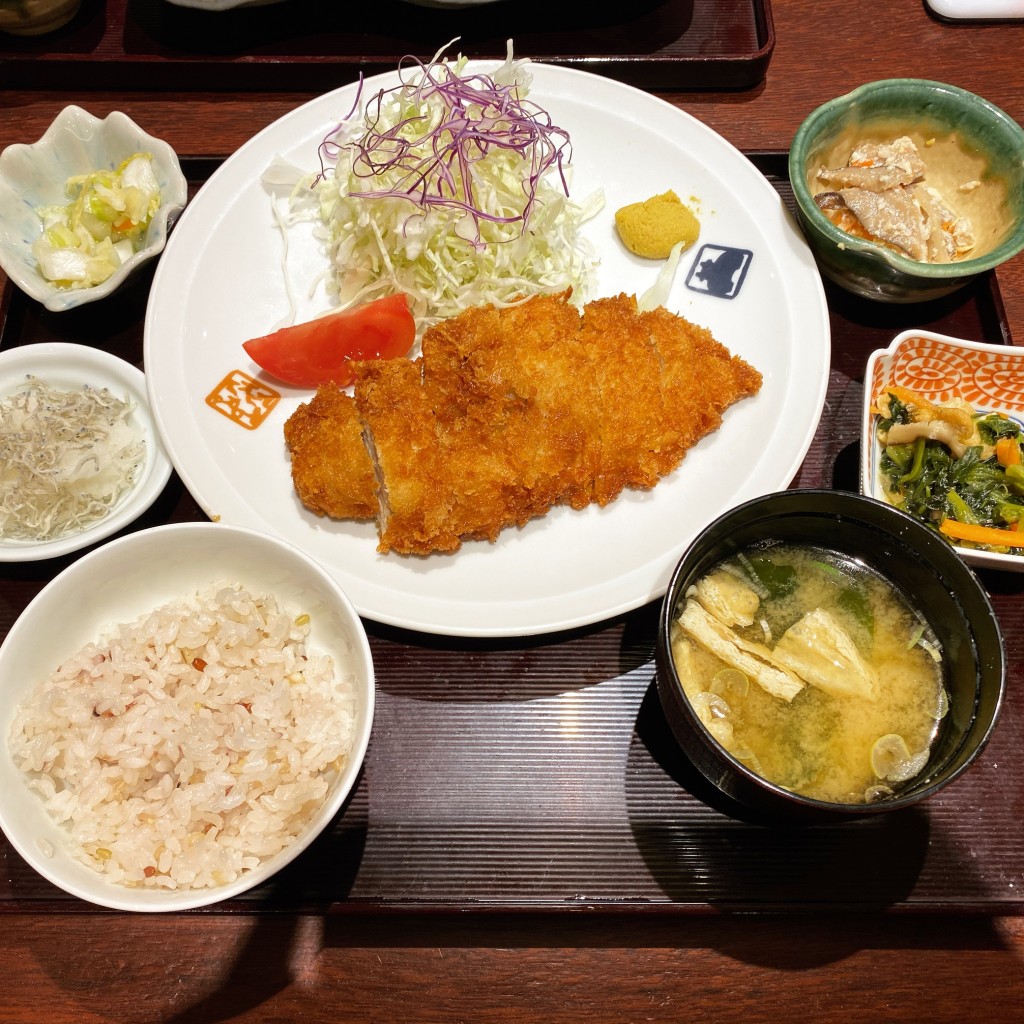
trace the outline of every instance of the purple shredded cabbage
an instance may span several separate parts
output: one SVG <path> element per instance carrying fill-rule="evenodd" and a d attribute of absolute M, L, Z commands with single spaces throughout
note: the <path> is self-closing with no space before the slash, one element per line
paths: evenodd
<path fill-rule="evenodd" d="M 342 148 L 353 148 L 352 172 L 367 183 L 365 188 L 347 193 L 352 197 L 375 199 L 394 197 L 407 199 L 425 211 L 437 207 L 454 209 L 470 215 L 476 222 L 521 223 L 524 230 L 533 207 L 539 182 L 547 171 L 557 166 L 564 193 L 569 194 L 564 168 L 571 158 L 571 144 L 567 132 L 551 123 L 550 115 L 538 105 L 521 99 L 516 85 L 499 86 L 491 77 L 482 73 L 459 78 L 445 62 L 428 65 L 415 58 L 406 58 L 419 66 L 423 76 L 415 86 L 407 83 L 377 93 L 367 102 L 365 118 L 369 125 L 361 138 L 340 144 L 335 138 L 359 111 L 364 81 L 360 75 L 355 101 L 349 114 L 326 136 L 320 146 L 321 180 L 328 175 L 327 162 L 335 163 Z M 494 215 L 474 205 L 473 164 L 487 156 L 494 146 L 516 152 L 529 164 L 529 173 L 522 183 L 526 201 L 520 214 L 513 216 Z M 445 113 L 437 124 L 424 124 L 422 133 L 410 140 L 402 137 L 403 131 L 423 118 L 410 118 L 399 124 L 381 127 L 383 105 L 390 94 L 412 89 L 418 102 L 439 96 Z M 372 188 L 373 180 L 398 169 L 398 180 L 389 187 Z"/>

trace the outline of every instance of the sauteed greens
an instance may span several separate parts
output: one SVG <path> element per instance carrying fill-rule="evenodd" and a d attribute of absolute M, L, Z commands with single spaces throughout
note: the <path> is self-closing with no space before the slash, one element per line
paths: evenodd
<path fill-rule="evenodd" d="M 1021 424 L 1001 414 L 978 412 L 961 399 L 939 405 L 905 388 L 890 385 L 878 399 L 877 436 L 883 447 L 880 468 L 886 495 L 891 502 L 962 545 L 998 550 L 1021 552 L 1024 547 L 1024 473 Z"/>

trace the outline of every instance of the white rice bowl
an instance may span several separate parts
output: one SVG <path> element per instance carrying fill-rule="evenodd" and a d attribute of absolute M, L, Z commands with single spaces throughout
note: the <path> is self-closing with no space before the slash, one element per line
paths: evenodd
<path fill-rule="evenodd" d="M 366 752 L 373 715 L 374 687 L 372 660 L 362 623 L 343 592 L 321 567 L 294 547 L 258 532 L 211 523 L 164 526 L 121 538 L 79 559 L 46 587 L 17 620 L 0 650 L 0 828 L 29 864 L 63 890 L 104 907 L 138 911 L 182 910 L 221 901 L 254 887 L 295 858 L 329 824 L 351 791 Z M 114 644 L 95 645 L 116 630 Z M 70 690 L 54 672 L 76 681 Z"/>

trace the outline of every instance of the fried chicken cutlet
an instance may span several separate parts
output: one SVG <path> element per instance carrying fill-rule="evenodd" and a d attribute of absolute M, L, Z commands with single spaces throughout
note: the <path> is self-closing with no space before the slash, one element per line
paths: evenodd
<path fill-rule="evenodd" d="M 709 332 L 663 309 L 639 313 L 633 296 L 619 295 L 574 308 L 566 295 L 536 297 L 509 308 L 478 307 L 430 328 L 422 339 L 422 359 L 369 361 L 357 365 L 354 397 L 328 384 L 289 418 L 285 433 L 297 495 L 312 512 L 337 518 L 377 518 L 380 552 L 419 554 L 455 551 L 466 538 L 494 540 L 503 529 L 528 522 L 560 503 L 579 509 L 594 501 L 605 506 L 627 488 L 649 488 L 679 465 L 689 448 L 719 426 L 726 408 L 761 389 L 761 374 L 714 339 Z"/>
<path fill-rule="evenodd" d="M 339 519 L 374 519 L 378 513 L 377 484 L 374 465 L 363 439 L 361 421 L 353 399 L 341 389 L 321 388 L 312 402 L 301 405 L 286 422 L 284 430 L 286 444 L 292 455 L 292 477 L 296 493 L 303 505 L 317 514 Z"/>
<path fill-rule="evenodd" d="M 581 509 L 592 500 L 592 482 L 598 466 L 601 428 L 599 396 L 593 363 L 580 340 L 580 313 L 566 301 L 567 296 L 539 296 L 521 305 L 500 309 L 490 306 L 473 308 L 432 328 L 423 338 L 424 383 L 436 394 L 446 396 L 447 404 L 438 413 L 455 444 L 457 437 L 475 436 L 477 447 L 493 450 L 493 458 L 501 461 L 493 467 L 515 505 L 514 522 L 520 525 L 562 501 Z"/>
<path fill-rule="evenodd" d="M 662 394 L 659 355 L 637 317 L 635 298 L 620 295 L 594 301 L 585 306 L 582 317 L 581 342 L 596 372 L 601 419 L 599 464 L 593 482 L 593 499 L 603 506 L 615 499 L 626 487 L 651 488 L 661 476 L 674 469 L 679 460 L 663 456 L 664 436 L 671 423 Z"/>

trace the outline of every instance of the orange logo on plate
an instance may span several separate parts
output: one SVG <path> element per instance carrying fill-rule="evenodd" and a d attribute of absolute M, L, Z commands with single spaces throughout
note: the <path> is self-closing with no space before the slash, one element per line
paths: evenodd
<path fill-rule="evenodd" d="M 232 421 L 249 430 L 254 430 L 261 425 L 279 401 L 281 394 L 240 370 L 234 370 L 228 374 L 206 398 L 206 404 Z"/>

